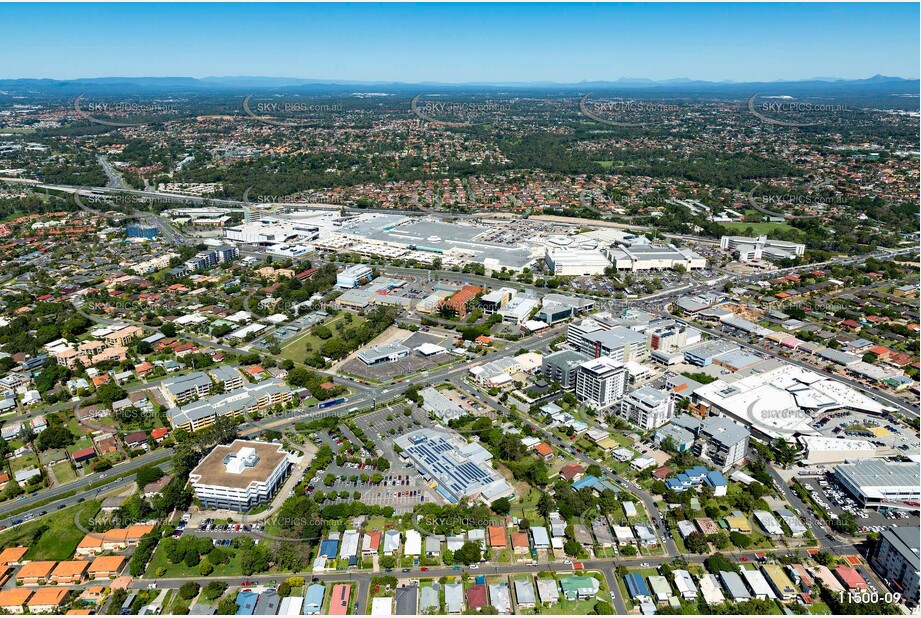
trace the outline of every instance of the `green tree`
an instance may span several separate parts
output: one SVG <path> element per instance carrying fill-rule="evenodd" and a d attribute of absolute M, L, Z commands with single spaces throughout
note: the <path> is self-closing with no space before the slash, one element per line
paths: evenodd
<path fill-rule="evenodd" d="M 498 515 L 504 516 L 509 514 L 511 510 L 511 502 L 507 497 L 503 497 L 492 502 L 491 505 L 491 510 Z"/>
<path fill-rule="evenodd" d="M 482 558 L 482 551 L 479 543 L 470 541 L 466 541 L 455 553 L 455 560 L 467 565 L 478 563 Z"/>

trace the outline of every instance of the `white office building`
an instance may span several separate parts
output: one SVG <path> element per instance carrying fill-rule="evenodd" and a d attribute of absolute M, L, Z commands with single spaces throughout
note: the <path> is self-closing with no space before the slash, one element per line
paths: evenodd
<path fill-rule="evenodd" d="M 674 416 L 674 401 L 667 393 L 649 386 L 645 386 L 626 395 L 621 403 L 620 416 L 630 422 L 644 430 L 653 429 L 666 423 Z"/>
<path fill-rule="evenodd" d="M 372 279 L 373 273 L 371 267 L 366 265 L 358 264 L 349 267 L 337 274 L 337 287 L 349 289 L 356 288 L 363 284 L 368 282 Z"/>
<path fill-rule="evenodd" d="M 805 251 L 805 244 L 767 239 L 767 235 L 753 238 L 736 236 L 723 236 L 721 240 L 721 249 L 730 250 L 743 262 L 766 260 L 777 260 L 797 257 L 803 255 Z"/>
<path fill-rule="evenodd" d="M 576 375 L 576 386 L 575 393 L 579 400 L 597 409 L 608 407 L 621 399 L 625 393 L 627 381 L 627 372 L 624 364 L 606 357 L 601 357 L 581 363 Z"/>
<path fill-rule="evenodd" d="M 205 509 L 227 509 L 237 511 L 246 511 L 257 505 L 269 502 L 288 474 L 291 465 L 288 454 L 278 444 L 241 440 L 235 440 L 232 444 L 216 446 L 189 475 L 189 481 L 196 496 Z"/>

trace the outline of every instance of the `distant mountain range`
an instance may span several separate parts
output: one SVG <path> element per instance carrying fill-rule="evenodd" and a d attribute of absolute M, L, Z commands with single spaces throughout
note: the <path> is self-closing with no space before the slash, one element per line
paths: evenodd
<path fill-rule="evenodd" d="M 73 94 L 82 92 L 107 93 L 111 94 L 131 92 L 139 94 L 194 92 L 234 92 L 260 90 L 272 90 L 318 92 L 325 91 L 340 93 L 361 88 L 373 88 L 378 92 L 398 93 L 439 90 L 444 91 L 552 91 L 559 92 L 642 91 L 664 95 L 688 93 L 737 95 L 747 93 L 805 95 L 866 94 L 918 94 L 920 80 L 878 75 L 864 79 L 845 79 L 822 77 L 806 80 L 783 80 L 768 82 L 745 82 L 692 80 L 687 78 L 660 80 L 629 78 L 563 83 L 547 81 L 523 82 L 485 82 L 451 83 L 429 81 L 414 83 L 387 81 L 336 80 L 254 76 L 235 76 L 196 78 L 182 77 L 111 77 L 64 80 L 42 79 L 0 79 L 0 91 L 11 93 Z"/>

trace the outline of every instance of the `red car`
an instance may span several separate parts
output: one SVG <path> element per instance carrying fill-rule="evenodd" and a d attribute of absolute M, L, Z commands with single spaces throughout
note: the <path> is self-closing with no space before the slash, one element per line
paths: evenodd
<path fill-rule="evenodd" d="M 744 556 L 740 558 L 741 563 L 742 562 L 748 562 L 749 558 Z"/>
<path fill-rule="evenodd" d="M 421 567 L 420 571 L 422 572 L 426 572 L 430 569 L 427 567 Z"/>

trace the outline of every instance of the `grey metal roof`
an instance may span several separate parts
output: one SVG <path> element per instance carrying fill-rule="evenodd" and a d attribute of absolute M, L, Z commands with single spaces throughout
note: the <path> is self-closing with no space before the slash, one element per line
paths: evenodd
<path fill-rule="evenodd" d="M 399 343 L 389 343 L 363 350 L 358 353 L 358 357 L 366 363 L 371 363 L 376 362 L 394 355 L 408 355 L 410 351 L 409 348 Z"/>
<path fill-rule="evenodd" d="M 918 527 L 910 526 L 905 527 L 899 526 L 900 527 L 888 528 L 882 533 L 882 538 L 889 542 L 893 547 L 908 563 L 913 565 L 916 570 L 921 570 L 921 558 L 919 558 L 919 552 L 921 552 L 921 531 Z"/>
<path fill-rule="evenodd" d="M 524 603 L 532 604 L 536 603 L 535 590 L 532 580 L 530 578 L 525 580 L 514 580 L 515 590 L 515 596 L 519 604 Z"/>
<path fill-rule="evenodd" d="M 730 597 L 734 600 L 741 600 L 750 599 L 751 595 L 748 590 L 739 574 L 735 572 L 719 571 L 719 578 L 723 586 L 729 593 Z"/>
<path fill-rule="evenodd" d="M 700 431 L 712 440 L 721 444 L 728 448 L 748 438 L 750 433 L 747 429 L 725 417 L 708 417 L 702 421 Z"/>
<path fill-rule="evenodd" d="M 395 613 L 398 615 L 415 615 L 416 611 L 418 586 L 406 586 L 397 588 L 395 593 L 396 605 L 396 609 Z"/>

